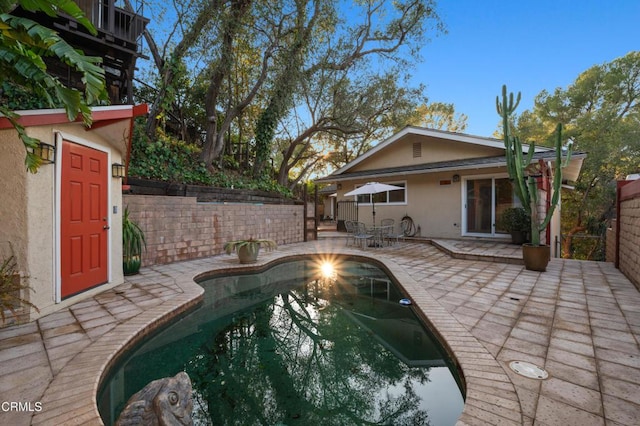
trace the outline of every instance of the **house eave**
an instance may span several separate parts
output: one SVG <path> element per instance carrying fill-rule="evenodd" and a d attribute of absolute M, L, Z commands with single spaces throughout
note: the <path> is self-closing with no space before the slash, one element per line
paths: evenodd
<path fill-rule="evenodd" d="M 350 173 L 341 173 L 335 172 L 334 174 L 314 180 L 317 183 L 339 182 L 360 179 L 364 180 L 371 179 L 377 179 L 387 177 L 393 177 L 446 172 L 455 172 L 473 170 L 480 170 L 499 167 L 506 167 L 506 159 L 503 157 L 492 157 L 490 158 L 478 158 L 471 160 L 464 160 L 457 162 L 449 162 L 438 165 L 438 163 L 427 163 L 416 166 L 409 166 L 370 170 Z M 555 161 L 555 157 L 552 152 L 542 152 L 535 155 L 535 160 L 551 161 Z M 572 162 L 579 162 L 578 167 L 578 174 L 582 163 L 587 153 L 574 153 L 572 156 Z"/>
<path fill-rule="evenodd" d="M 18 110 L 13 112 L 19 116 L 17 122 L 24 127 L 41 126 L 78 122 L 82 122 L 82 117 L 79 113 L 74 121 L 70 121 L 64 108 L 54 109 Z M 98 126 L 101 121 L 114 121 L 130 119 L 146 114 L 148 111 L 148 104 L 141 104 L 139 105 L 120 105 L 92 107 L 91 110 L 92 126 Z M 9 120 L 0 113 L 0 129 L 5 129 L 13 127 Z"/>

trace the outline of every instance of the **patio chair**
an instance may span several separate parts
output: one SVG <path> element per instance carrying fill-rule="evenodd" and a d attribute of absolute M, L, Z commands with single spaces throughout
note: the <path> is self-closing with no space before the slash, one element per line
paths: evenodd
<path fill-rule="evenodd" d="M 347 234 L 346 245 L 348 246 L 352 244 L 356 245 L 355 233 L 356 235 L 356 229 L 355 222 L 350 220 L 346 220 L 348 221 L 345 221 L 345 226 Z"/>
<path fill-rule="evenodd" d="M 362 248 L 365 249 L 367 244 L 369 240 L 373 239 L 374 235 L 368 232 L 366 226 L 363 222 L 354 222 L 355 229 L 354 240 L 358 245 L 362 244 Z"/>
<path fill-rule="evenodd" d="M 394 219 L 386 218 L 381 220 L 380 226 L 382 230 L 381 238 L 383 243 L 386 240 L 389 246 L 391 243 L 391 239 L 395 238 L 394 229 L 394 223 L 395 223 Z"/>
<path fill-rule="evenodd" d="M 404 239 L 407 234 L 407 230 L 410 225 L 408 220 L 402 220 L 399 225 L 400 229 L 397 233 L 394 228 L 395 227 L 391 227 L 388 237 L 389 242 L 391 245 L 391 240 L 394 239 L 397 244 L 401 238 L 404 242 Z"/>

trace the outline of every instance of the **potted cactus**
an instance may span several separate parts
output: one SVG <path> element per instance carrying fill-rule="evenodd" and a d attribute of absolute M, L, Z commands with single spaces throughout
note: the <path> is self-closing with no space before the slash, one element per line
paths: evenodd
<path fill-rule="evenodd" d="M 515 102 L 513 93 L 507 94 L 507 89 L 505 84 L 502 89 L 502 100 L 496 96 L 496 108 L 503 121 L 503 137 L 506 153 L 507 168 L 514 190 L 522 205 L 531 218 L 530 244 L 523 244 L 523 260 L 527 269 L 537 271 L 545 271 L 550 258 L 550 246 L 540 243 L 540 233 L 546 229 L 560 200 L 560 192 L 562 181 L 562 170 L 569 162 L 572 154 L 571 143 L 569 143 L 564 164 L 562 160 L 562 123 L 558 124 L 555 131 L 555 169 L 553 175 L 553 194 L 544 217 L 541 217 L 538 207 L 539 201 L 538 184 L 537 180 L 545 170 L 546 166 L 543 161 L 533 162 L 533 155 L 535 151 L 535 143 L 530 143 L 526 155 L 519 137 L 512 134 L 511 117 L 520 102 L 521 96 L 518 92 Z"/>

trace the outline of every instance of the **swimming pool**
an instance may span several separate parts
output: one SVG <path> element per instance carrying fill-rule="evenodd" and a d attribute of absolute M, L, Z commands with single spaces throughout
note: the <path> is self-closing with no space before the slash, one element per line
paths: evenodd
<path fill-rule="evenodd" d="M 256 272 L 211 277 L 199 283 L 205 288 L 205 301 L 194 310 L 176 320 L 126 354 L 104 379 L 98 398 L 100 412 L 105 424 L 113 423 L 129 397 L 153 380 L 187 371 L 194 387 L 194 420 L 196 424 L 237 425 L 317 424 L 338 425 L 367 424 L 413 424 L 452 425 L 462 412 L 464 401 L 452 363 L 428 329 L 421 323 L 411 307 L 400 305 L 399 300 L 406 297 L 384 271 L 374 264 L 347 258 L 323 259 L 308 258 L 287 261 Z"/>

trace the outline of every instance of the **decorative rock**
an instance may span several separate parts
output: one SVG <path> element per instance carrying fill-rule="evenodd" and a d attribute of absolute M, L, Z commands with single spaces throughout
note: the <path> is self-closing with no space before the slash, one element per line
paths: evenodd
<path fill-rule="evenodd" d="M 191 415 L 193 407 L 191 382 L 187 373 L 181 372 L 174 376 L 153 381 L 131 397 L 116 422 L 116 426 L 137 426 L 141 425 L 158 426 L 177 426 L 194 425 Z"/>

